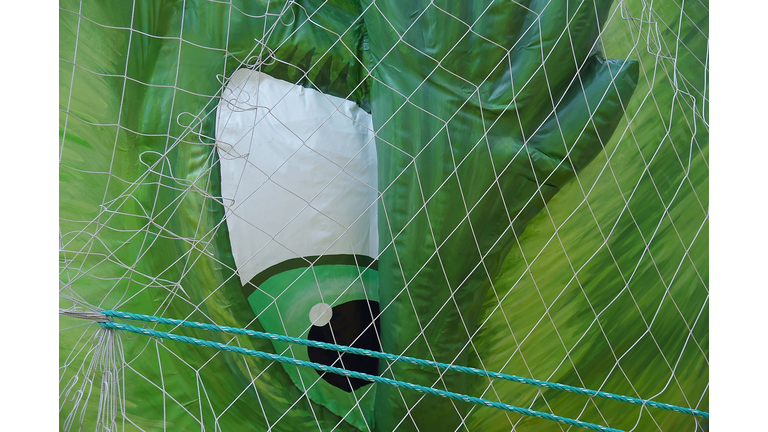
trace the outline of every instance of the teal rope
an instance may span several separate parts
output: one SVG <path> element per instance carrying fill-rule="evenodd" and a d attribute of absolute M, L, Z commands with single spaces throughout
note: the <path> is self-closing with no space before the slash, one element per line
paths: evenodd
<path fill-rule="evenodd" d="M 500 373 L 474 368 L 437 362 L 405 356 L 398 356 L 391 354 L 345 346 L 250 330 L 210 324 L 109 310 L 100 312 L 108 316 L 148 322 L 208 330 L 250 336 L 263 339 L 274 340 L 341 352 L 378 358 L 393 361 L 397 361 L 449 370 L 536 386 L 624 402 L 637 405 L 642 405 L 660 409 L 709 418 L 708 412 L 642 399 L 567 385 Z"/>
<path fill-rule="evenodd" d="M 626 432 L 621 430 L 546 413 L 470 396 L 387 378 L 296 359 L 273 354 L 185 336 L 112 322 L 99 322 L 103 327 L 172 340 L 256 357 L 268 360 L 291 364 L 303 367 L 307 367 L 324 372 L 338 374 L 351 378 L 355 378 L 384 384 L 471 403 L 500 409 L 517 413 L 602 432 Z"/>

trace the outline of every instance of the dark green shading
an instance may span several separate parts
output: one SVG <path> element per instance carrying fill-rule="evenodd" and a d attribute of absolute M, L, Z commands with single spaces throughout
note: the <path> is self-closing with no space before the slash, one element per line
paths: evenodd
<path fill-rule="evenodd" d="M 252 278 L 250 282 L 242 287 L 242 291 L 246 299 L 261 285 L 273 276 L 288 271 L 312 266 L 331 265 L 349 265 L 359 267 L 365 269 L 378 270 L 378 261 L 370 257 L 363 255 L 335 254 L 333 255 L 310 256 L 299 258 L 295 258 L 283 261 L 264 270 Z"/>

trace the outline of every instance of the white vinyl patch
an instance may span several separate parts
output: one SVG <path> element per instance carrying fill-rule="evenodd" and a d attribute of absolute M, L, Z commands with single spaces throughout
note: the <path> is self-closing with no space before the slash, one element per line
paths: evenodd
<path fill-rule="evenodd" d="M 217 110 L 216 139 L 221 168 L 221 186 L 232 249 L 242 285 L 248 283 L 253 277 L 271 266 L 292 258 L 336 254 L 378 255 L 377 214 L 377 179 L 376 154 L 371 116 L 352 102 L 289 83 L 249 69 L 240 69 L 233 74 L 224 90 Z"/>
<path fill-rule="evenodd" d="M 312 307 L 309 313 L 309 318 L 312 325 L 320 327 L 327 325 L 330 321 L 332 319 L 333 313 L 331 306 L 327 304 L 323 303 L 318 303 Z"/>

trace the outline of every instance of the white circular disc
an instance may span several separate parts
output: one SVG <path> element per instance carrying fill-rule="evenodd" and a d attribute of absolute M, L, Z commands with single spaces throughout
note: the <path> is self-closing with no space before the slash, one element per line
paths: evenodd
<path fill-rule="evenodd" d="M 318 303 L 312 307 L 309 313 L 309 318 L 313 325 L 321 327 L 327 325 L 331 319 L 333 315 L 332 309 L 330 305 L 323 303 Z"/>

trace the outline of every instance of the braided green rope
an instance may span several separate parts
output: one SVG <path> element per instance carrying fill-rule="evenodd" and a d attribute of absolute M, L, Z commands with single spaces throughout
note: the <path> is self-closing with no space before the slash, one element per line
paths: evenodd
<path fill-rule="evenodd" d="M 268 360 L 306 367 L 321 371 L 384 384 L 476 404 L 500 409 L 517 413 L 602 432 L 626 432 L 621 430 L 546 413 L 484 399 L 391 379 L 305 361 L 273 354 L 185 336 L 112 322 L 99 322 L 103 327 L 172 340 L 256 357 Z"/>
<path fill-rule="evenodd" d="M 455 371 L 547 388 L 640 405 L 708 418 L 708 412 L 647 400 L 567 385 L 489 371 L 480 369 L 437 362 L 404 356 L 398 356 L 391 354 L 345 346 L 244 329 L 196 322 L 109 310 L 100 312 L 108 316 L 133 320 L 208 330 L 250 336 L 263 339 L 274 340 L 341 352 L 378 358 L 393 361 L 397 361 Z"/>

